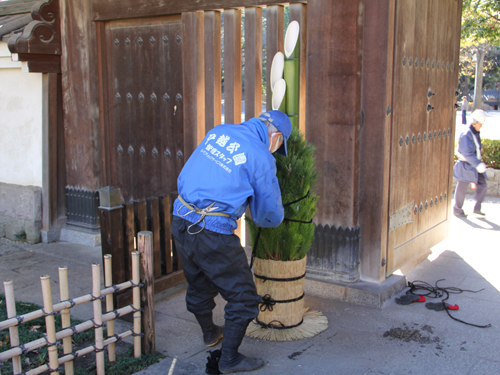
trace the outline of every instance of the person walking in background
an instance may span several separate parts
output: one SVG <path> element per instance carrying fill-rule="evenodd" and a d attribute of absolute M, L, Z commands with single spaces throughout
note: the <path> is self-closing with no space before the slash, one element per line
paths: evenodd
<path fill-rule="evenodd" d="M 467 124 L 466 115 L 467 104 L 468 104 L 467 96 L 464 96 L 462 100 L 461 108 L 462 110 L 462 124 L 465 125 Z"/>
<path fill-rule="evenodd" d="M 476 188 L 475 197 L 474 214 L 481 216 L 485 215 L 481 210 L 481 204 L 486 194 L 487 189 L 486 176 L 485 177 L 486 165 L 481 160 L 481 147 L 480 129 L 486 121 L 486 113 L 482 110 L 475 110 L 472 114 L 472 122 L 469 128 L 461 134 L 458 143 L 456 154 L 459 160 L 454 166 L 453 175 L 458 180 L 455 193 L 455 202 L 453 208 L 453 215 L 461 217 L 467 217 L 462 208 L 469 183 L 473 183 Z"/>

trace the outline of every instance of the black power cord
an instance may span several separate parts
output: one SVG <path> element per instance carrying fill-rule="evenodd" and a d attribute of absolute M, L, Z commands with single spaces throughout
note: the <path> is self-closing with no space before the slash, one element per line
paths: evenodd
<path fill-rule="evenodd" d="M 423 281 L 417 280 L 413 282 L 408 282 L 408 287 L 410 288 L 405 294 L 410 294 L 432 298 L 440 298 L 445 297 L 441 301 L 445 310 L 450 318 L 454 320 L 462 323 L 468 325 L 480 328 L 489 328 L 493 326 L 491 324 L 483 325 L 478 325 L 461 320 L 451 315 L 450 311 L 446 307 L 445 301 L 449 299 L 450 294 L 459 294 L 463 292 L 467 292 L 476 293 L 480 292 L 484 290 L 484 288 L 476 291 L 457 288 L 458 287 L 442 287 L 437 284 L 441 281 L 443 281 L 446 279 L 437 280 L 434 286 L 428 283 Z"/>

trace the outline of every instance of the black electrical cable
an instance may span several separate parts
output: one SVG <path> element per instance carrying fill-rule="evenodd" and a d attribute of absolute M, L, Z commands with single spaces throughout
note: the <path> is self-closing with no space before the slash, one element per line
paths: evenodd
<path fill-rule="evenodd" d="M 477 293 L 483 291 L 484 288 L 476 291 L 457 288 L 458 287 L 440 287 L 438 283 L 446 279 L 441 279 L 436 281 L 435 286 L 423 281 L 417 280 L 413 282 L 408 282 L 408 287 L 410 288 L 405 294 L 410 294 L 429 297 L 430 298 L 439 298 L 446 297 L 441 300 L 442 304 L 443 302 L 444 309 L 447 313 L 449 317 L 456 321 L 460 322 L 464 324 L 480 328 L 489 328 L 493 326 L 491 324 L 483 325 L 478 325 L 461 320 L 451 315 L 450 311 L 446 308 L 445 301 L 449 299 L 450 294 L 459 294 L 465 292 Z M 418 292 L 423 291 L 425 292 Z"/>

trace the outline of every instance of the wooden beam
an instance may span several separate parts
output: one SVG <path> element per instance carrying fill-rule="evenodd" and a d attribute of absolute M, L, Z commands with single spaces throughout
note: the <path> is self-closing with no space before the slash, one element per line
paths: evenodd
<path fill-rule="evenodd" d="M 349 0 L 338 1 L 334 7 L 330 0 L 319 0 L 308 3 L 307 16 L 308 31 L 307 38 L 307 81 L 306 104 L 307 108 L 306 121 L 308 125 L 306 131 L 306 138 L 317 147 L 315 154 L 321 175 L 318 179 L 317 192 L 320 197 L 315 222 L 324 224 L 347 227 L 355 227 L 358 223 L 358 179 L 359 157 L 359 135 L 361 103 L 361 88 L 362 26 L 359 21 L 363 16 L 362 0 L 353 1 Z"/>
<path fill-rule="evenodd" d="M 185 0 L 181 1 L 177 0 L 92 0 L 93 20 L 106 20 L 156 16 L 164 15 L 177 14 L 195 11 L 218 10 L 223 9 L 262 6 L 260 7 L 278 4 L 283 4 L 283 1 L 275 0 L 247 0 L 243 2 L 240 0 Z"/>
<path fill-rule="evenodd" d="M 364 117 L 363 124 L 360 130 L 360 159 L 364 162 L 360 163 L 360 209 L 359 224 L 362 229 L 362 234 L 360 242 L 360 272 L 362 280 L 372 282 L 379 283 L 385 280 L 385 266 L 382 266 L 382 259 L 386 258 L 388 225 L 388 210 L 390 159 L 391 131 L 392 117 L 387 114 L 387 107 L 392 107 L 393 58 L 394 44 L 395 1 L 377 0 L 370 2 L 365 2 L 365 13 L 372 15 L 364 19 L 363 75 L 362 108 Z"/>
<path fill-rule="evenodd" d="M 207 132 L 215 126 L 221 123 L 221 11 L 209 11 L 204 13 L 205 54 L 205 107 L 206 125 L 205 132 Z"/>
<path fill-rule="evenodd" d="M 205 134 L 205 111 L 203 110 L 205 103 L 204 39 L 204 23 L 203 12 L 191 12 L 182 14 L 182 33 L 183 79 L 183 88 L 184 148 L 184 156 L 186 161 L 191 154 L 202 140 Z"/>
<path fill-rule="evenodd" d="M 224 102 L 225 124 L 237 124 L 241 123 L 241 11 L 236 9 L 231 9 L 224 12 Z"/>
<path fill-rule="evenodd" d="M 102 176 L 100 122 L 99 114 L 98 65 L 96 42 L 96 28 L 90 18 L 90 0 L 83 0 L 75 2 L 60 1 L 61 8 L 60 13 L 64 20 L 61 24 L 61 44 L 65 52 L 61 57 L 61 71 L 62 75 L 65 140 L 67 184 L 71 186 L 79 186 L 88 190 L 96 190 L 102 187 Z M 86 48 L 75 48 L 75 39 L 84 46 L 94 46 Z"/>
<path fill-rule="evenodd" d="M 254 8 L 245 8 L 245 91 L 244 95 L 245 101 L 245 120 L 258 116 L 262 110 L 262 23 L 262 8 L 256 7 Z"/>
<path fill-rule="evenodd" d="M 30 12 L 33 6 L 37 1 L 35 0 L 10 0 L 8 1 L 4 1 L 0 2 L 0 16 L 4 16 L 17 14 L 26 13 Z"/>
<path fill-rule="evenodd" d="M 57 171 L 58 141 L 58 113 L 60 104 L 59 100 L 60 80 L 60 75 L 53 73 L 42 75 L 43 94 L 42 105 L 42 205 L 43 209 L 42 222 L 42 229 L 49 232 L 57 222 L 57 181 L 58 175 Z"/>

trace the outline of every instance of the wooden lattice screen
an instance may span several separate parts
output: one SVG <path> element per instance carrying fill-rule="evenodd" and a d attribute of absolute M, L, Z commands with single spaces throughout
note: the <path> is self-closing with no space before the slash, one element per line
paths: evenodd
<path fill-rule="evenodd" d="M 113 275 L 113 280 L 118 283 L 130 279 L 131 263 L 130 255 L 137 247 L 137 236 L 140 231 L 152 231 L 154 262 L 153 260 L 154 280 L 154 289 L 157 293 L 181 283 L 185 281 L 182 266 L 176 252 L 174 243 L 171 238 L 170 226 L 171 222 L 171 203 L 176 198 L 168 196 L 152 197 L 147 199 L 113 207 L 104 207 L 101 196 L 100 216 L 101 224 L 102 254 L 111 254 L 114 260 Z M 130 304 L 131 292 L 116 293 L 116 305 L 121 306 Z"/>

